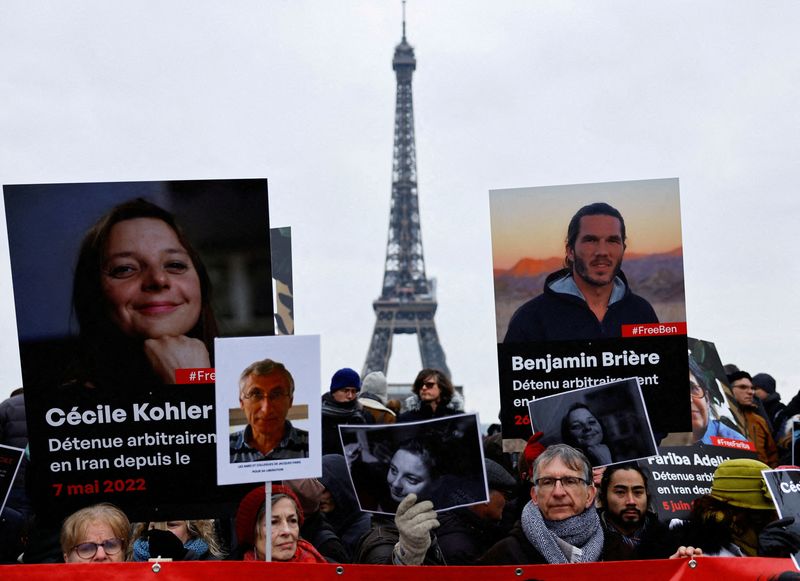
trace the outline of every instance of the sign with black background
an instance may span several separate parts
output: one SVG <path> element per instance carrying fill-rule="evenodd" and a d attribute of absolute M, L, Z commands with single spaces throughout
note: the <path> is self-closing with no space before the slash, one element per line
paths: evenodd
<path fill-rule="evenodd" d="M 692 431 L 688 380 L 687 347 L 686 335 L 659 337 L 610 339 L 590 341 L 568 341 L 541 343 L 498 344 L 498 355 L 501 404 L 501 421 L 504 439 L 518 438 L 526 440 L 532 435 L 527 409 L 529 399 L 632 377 L 639 379 L 653 431 L 657 436 L 672 432 Z M 544 360 L 545 367 L 541 368 L 540 362 L 526 364 L 526 360 Z"/>

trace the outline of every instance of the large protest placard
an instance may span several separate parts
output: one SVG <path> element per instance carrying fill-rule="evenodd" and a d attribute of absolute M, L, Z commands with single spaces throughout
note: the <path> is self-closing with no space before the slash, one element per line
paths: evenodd
<path fill-rule="evenodd" d="M 731 396 L 724 368 L 714 343 L 689 337 L 688 342 L 688 351 L 691 421 L 691 432 L 669 434 L 661 443 L 666 446 L 687 445 L 702 442 L 703 444 L 755 451 L 755 445 L 743 435 L 745 431 L 729 403 Z"/>
<path fill-rule="evenodd" d="M 762 471 L 768 488 L 776 507 L 779 518 L 794 517 L 794 522 L 785 527 L 800 536 L 800 469 L 782 469 L 780 470 L 766 470 Z M 796 568 L 800 569 L 800 550 L 791 555 L 793 561 Z"/>
<path fill-rule="evenodd" d="M 636 379 L 628 379 L 607 384 L 565 392 L 560 394 L 539 398 L 529 403 L 531 426 L 534 432 L 540 431 L 544 434 L 539 442 L 546 447 L 556 443 L 564 443 L 580 450 L 586 455 L 593 467 L 597 467 L 635 460 L 657 454 L 657 449 L 639 384 Z"/>
<path fill-rule="evenodd" d="M 684 519 L 688 517 L 694 500 L 702 495 L 710 493 L 713 474 L 719 464 L 728 459 L 748 458 L 755 459 L 756 453 L 745 450 L 697 444 L 692 446 L 659 447 L 659 455 L 637 462 L 649 476 L 649 490 L 654 508 L 662 519 L 669 520 L 673 518 Z"/>
<path fill-rule="evenodd" d="M 515 447 L 511 440 L 526 440 L 532 432 L 526 423 L 528 403 L 534 398 L 634 377 L 641 385 L 653 430 L 658 434 L 689 430 L 685 311 L 679 196 L 677 179 L 494 190 L 490 192 L 495 298 L 503 437 L 508 448 Z"/>
<path fill-rule="evenodd" d="M 213 339 L 218 336 L 263 335 L 273 334 L 268 207 L 266 179 L 193 181 L 21 185 L 3 186 L 31 455 L 30 473 L 37 513 L 56 520 L 80 507 L 102 501 L 117 503 L 134 521 L 218 516 L 233 509 L 241 491 L 217 487 L 215 471 L 215 427 Z"/>
<path fill-rule="evenodd" d="M 338 426 L 350 476 L 361 511 L 385 514 L 394 514 L 399 503 L 410 493 L 415 493 L 419 500 L 431 500 L 437 512 L 488 501 L 488 490 L 477 414 L 466 414 L 399 424 Z"/>
<path fill-rule="evenodd" d="M 217 472 L 219 485 L 317 477 L 321 475 L 320 344 L 318 336 L 292 336 L 285 336 L 217 339 L 215 348 L 217 381 L 216 399 L 217 415 Z"/>

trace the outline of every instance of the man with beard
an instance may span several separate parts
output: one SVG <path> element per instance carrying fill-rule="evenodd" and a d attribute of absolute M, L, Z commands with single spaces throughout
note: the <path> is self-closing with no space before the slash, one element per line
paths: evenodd
<path fill-rule="evenodd" d="M 607 468 L 603 475 L 599 489 L 600 518 L 605 534 L 604 560 L 633 560 L 667 558 L 673 553 L 667 540 L 668 530 L 667 525 L 659 521 L 656 514 L 650 510 L 650 496 L 647 476 L 637 464 L 619 464 Z"/>
<path fill-rule="evenodd" d="M 522 305 L 511 318 L 504 342 L 509 343 L 560 340 L 585 340 L 620 336 L 622 324 L 658 323 L 658 318 L 647 300 L 631 292 L 621 268 L 626 244 L 626 231 L 624 219 L 618 210 L 606 203 L 598 202 L 583 207 L 574 215 L 569 223 L 566 242 L 565 268 L 549 275 L 545 282 L 543 293 Z"/>

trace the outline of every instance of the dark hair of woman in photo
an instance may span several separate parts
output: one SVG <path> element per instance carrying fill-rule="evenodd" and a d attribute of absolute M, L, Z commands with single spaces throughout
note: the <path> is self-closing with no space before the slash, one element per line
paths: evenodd
<path fill-rule="evenodd" d="M 192 367 L 210 367 L 217 327 L 211 304 L 211 284 L 206 268 L 171 213 L 148 201 L 138 198 L 115 206 L 87 232 L 80 247 L 73 285 L 73 307 L 79 326 L 80 355 L 67 380 L 89 386 L 140 384 L 147 382 L 175 383 L 174 369 Z"/>
<path fill-rule="evenodd" d="M 610 464 L 613 460 L 609 448 L 604 440 L 603 426 L 588 406 L 582 403 L 575 403 L 568 410 L 562 420 L 561 427 L 562 442 L 583 452 L 594 467 Z"/>

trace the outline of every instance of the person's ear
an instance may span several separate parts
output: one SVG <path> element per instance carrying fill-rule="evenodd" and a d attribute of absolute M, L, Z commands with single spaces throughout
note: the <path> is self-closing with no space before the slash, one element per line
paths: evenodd
<path fill-rule="evenodd" d="M 594 505 L 597 492 L 597 488 L 592 484 L 588 486 L 588 497 L 585 506 L 588 510 L 589 507 Z"/>
<path fill-rule="evenodd" d="M 534 504 L 534 505 L 538 506 L 538 500 L 536 492 L 536 488 L 537 487 L 533 486 L 530 489 L 530 493 L 531 499 Z"/>

